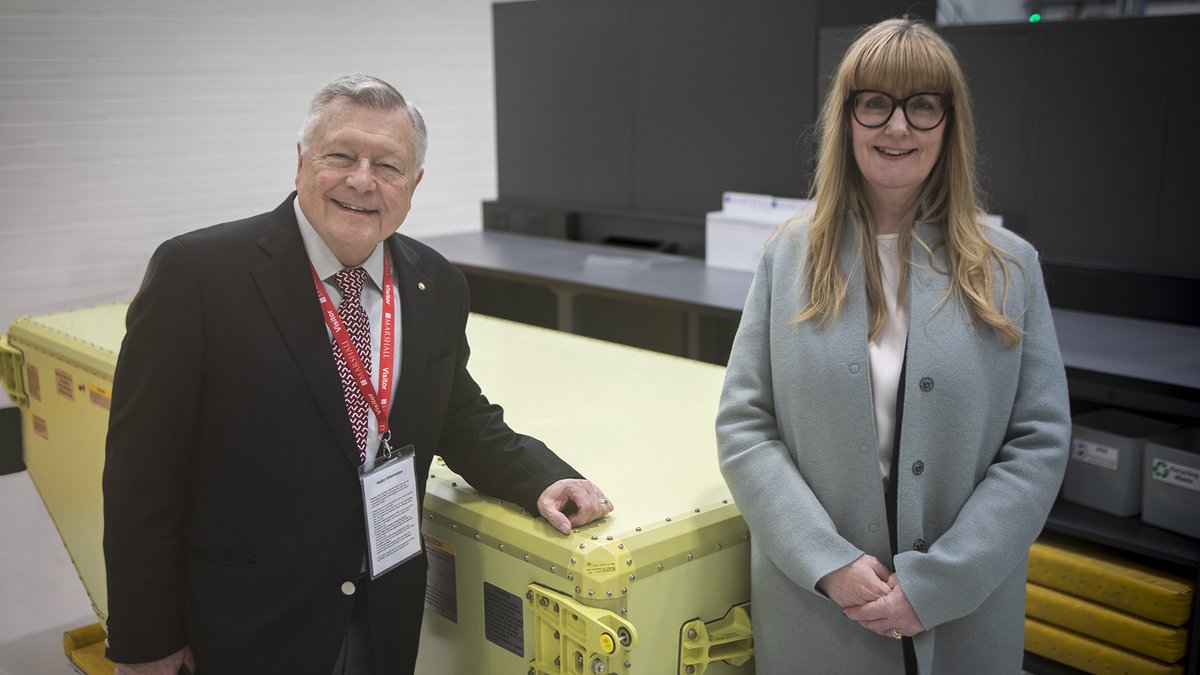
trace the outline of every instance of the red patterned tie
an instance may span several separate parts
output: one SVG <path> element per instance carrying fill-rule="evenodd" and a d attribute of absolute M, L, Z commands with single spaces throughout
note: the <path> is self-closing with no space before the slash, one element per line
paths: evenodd
<path fill-rule="evenodd" d="M 361 266 L 350 269 L 343 269 L 336 274 L 334 280 L 343 293 L 338 312 L 368 373 L 372 372 L 369 320 L 361 302 L 361 293 L 368 274 Z M 368 426 L 369 407 L 359 385 L 354 379 L 336 342 L 333 342 L 333 350 L 351 423 L 359 452 L 360 465 L 365 463 Z"/>

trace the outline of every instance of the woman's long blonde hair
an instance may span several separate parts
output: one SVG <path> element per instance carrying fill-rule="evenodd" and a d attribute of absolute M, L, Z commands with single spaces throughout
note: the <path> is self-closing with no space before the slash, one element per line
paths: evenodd
<path fill-rule="evenodd" d="M 870 313 L 869 338 L 874 339 L 885 325 L 886 307 L 874 233 L 863 191 L 863 180 L 851 148 L 849 97 L 855 89 L 878 89 L 901 95 L 917 91 L 939 91 L 949 96 L 942 151 L 901 229 L 901 251 L 908 251 L 913 239 L 932 253 L 928 244 L 913 236 L 912 225 L 915 221 L 938 225 L 943 231 L 951 288 L 947 296 L 953 295 L 959 304 L 1012 345 L 1020 339 L 1021 330 L 1003 313 L 1009 287 L 1009 256 L 992 244 L 983 230 L 975 170 L 975 132 L 966 80 L 949 46 L 926 24 L 907 18 L 886 20 L 867 29 L 850 47 L 834 75 L 818 124 L 821 147 L 811 197 L 816 202 L 809 231 L 809 250 L 803 276 L 810 290 L 808 302 L 796 317 L 797 323 L 815 318 L 821 326 L 838 316 L 847 292 L 846 274 L 837 265 L 837 252 L 844 236 L 855 236 L 862 252 Z M 993 261 L 999 263 L 1004 291 L 996 301 Z M 901 292 L 907 285 L 907 274 L 901 279 Z"/>

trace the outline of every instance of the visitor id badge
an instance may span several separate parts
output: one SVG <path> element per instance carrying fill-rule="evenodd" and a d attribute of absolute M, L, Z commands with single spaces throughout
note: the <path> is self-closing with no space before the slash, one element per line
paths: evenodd
<path fill-rule="evenodd" d="M 419 507 L 413 447 L 409 444 L 388 460 L 382 461 L 360 476 L 366 520 L 368 540 L 367 557 L 371 578 L 375 579 L 420 553 L 422 549 L 420 531 Z"/>

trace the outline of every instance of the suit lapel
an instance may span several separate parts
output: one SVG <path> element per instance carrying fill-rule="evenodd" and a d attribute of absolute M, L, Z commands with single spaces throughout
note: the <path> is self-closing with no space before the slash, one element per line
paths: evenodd
<path fill-rule="evenodd" d="M 396 282 L 400 299 L 401 321 L 401 369 L 393 404 L 389 416 L 389 424 L 393 427 L 394 447 L 400 448 L 417 422 L 408 418 L 405 412 L 420 409 L 416 404 L 416 398 L 424 394 L 417 389 L 427 359 L 431 331 L 430 322 L 434 314 L 434 295 L 439 289 L 435 288 L 432 281 L 419 267 L 420 258 L 398 235 L 393 235 L 387 242 L 392 261 L 398 274 Z"/>
<path fill-rule="evenodd" d="M 290 197 L 273 214 L 265 232 L 257 244 L 267 255 L 251 269 L 259 292 L 277 328 L 309 386 L 310 392 L 337 439 L 339 448 L 354 466 L 358 466 L 358 451 L 351 427 L 339 379 L 308 266 L 308 258 L 299 231 Z"/>

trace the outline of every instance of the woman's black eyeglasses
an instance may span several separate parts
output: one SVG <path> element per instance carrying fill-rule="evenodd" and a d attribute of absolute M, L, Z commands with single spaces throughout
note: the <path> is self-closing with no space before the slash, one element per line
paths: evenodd
<path fill-rule="evenodd" d="M 886 93 L 874 90 L 855 90 L 850 93 L 850 106 L 855 120 L 861 125 L 868 128 L 877 128 L 886 124 L 891 118 L 896 108 L 900 106 L 910 127 L 923 131 L 932 130 L 942 123 L 950 106 L 945 95 L 933 92 L 918 92 L 899 100 Z"/>

